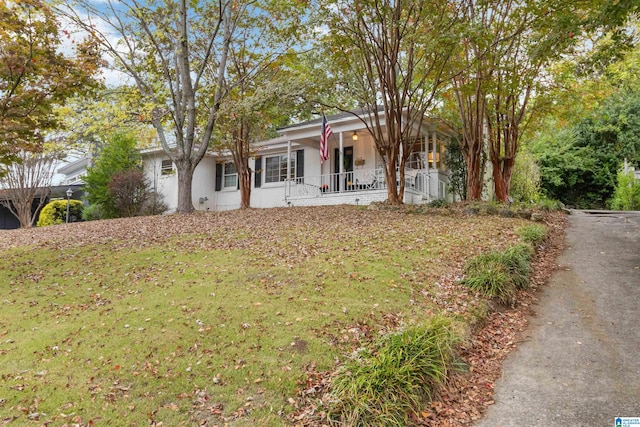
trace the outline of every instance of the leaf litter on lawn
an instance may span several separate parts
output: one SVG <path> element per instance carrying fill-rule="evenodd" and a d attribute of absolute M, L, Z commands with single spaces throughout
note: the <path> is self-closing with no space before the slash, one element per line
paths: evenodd
<path fill-rule="evenodd" d="M 301 424 L 309 411 L 308 398 L 322 392 L 318 386 L 345 356 L 376 336 L 440 311 L 468 318 L 485 303 L 456 283 L 465 260 L 487 250 L 505 247 L 518 239 L 514 232 L 525 220 L 461 215 L 410 215 L 403 212 L 375 211 L 349 206 L 314 208 L 289 208 L 135 218 L 72 224 L 0 233 L 3 250 L 1 292 L 6 296 L 0 311 L 0 382 L 10 387 L 2 408 L 25 422 L 37 411 L 39 423 L 69 421 L 69 413 L 83 424 L 95 419 L 173 425 L 196 423 L 279 424 L 289 414 Z"/>

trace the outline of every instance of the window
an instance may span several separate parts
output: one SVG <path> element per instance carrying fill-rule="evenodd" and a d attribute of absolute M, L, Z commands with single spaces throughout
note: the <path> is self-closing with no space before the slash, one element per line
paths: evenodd
<path fill-rule="evenodd" d="M 161 175 L 169 175 L 173 174 L 173 164 L 171 160 L 169 159 L 165 159 L 167 160 L 162 160 L 161 167 Z"/>
<path fill-rule="evenodd" d="M 236 168 L 234 163 L 228 162 L 230 163 L 225 163 L 224 168 L 224 175 L 223 180 L 224 184 L 224 188 L 237 188 L 238 184 L 238 176 Z"/>
<path fill-rule="evenodd" d="M 280 156 L 267 157 L 265 163 L 265 183 L 285 182 L 287 175 L 287 155 L 282 155 Z M 296 178 L 296 156 L 291 155 L 290 178 Z"/>

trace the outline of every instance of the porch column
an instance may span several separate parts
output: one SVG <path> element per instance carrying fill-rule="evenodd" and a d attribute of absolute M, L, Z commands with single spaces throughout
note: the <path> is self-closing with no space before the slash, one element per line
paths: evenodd
<path fill-rule="evenodd" d="M 344 183 L 343 185 L 344 165 L 344 161 L 343 138 L 343 132 L 340 132 L 339 137 L 339 169 L 338 188 L 339 192 L 343 192 Z"/>
<path fill-rule="evenodd" d="M 291 142 L 289 139 L 287 142 L 287 169 L 285 187 L 285 199 L 289 197 L 291 194 L 291 180 L 290 182 L 291 174 Z"/>
<path fill-rule="evenodd" d="M 289 139 L 287 142 L 287 172 L 286 177 L 288 182 L 291 178 L 291 142 Z"/>
<path fill-rule="evenodd" d="M 437 150 L 437 132 L 434 130 L 432 133 L 432 153 L 433 165 L 435 173 L 434 175 L 435 179 L 432 180 L 433 182 L 432 186 L 436 188 L 431 188 L 431 194 L 435 194 L 436 198 L 439 198 L 439 178 L 438 173 Z"/>
<path fill-rule="evenodd" d="M 426 156 L 426 165 L 427 175 L 429 174 L 430 170 L 429 157 L 428 159 L 429 149 L 429 134 L 427 131 L 427 134 L 423 135 L 424 143 L 424 148 Z"/>
<path fill-rule="evenodd" d="M 437 133 L 433 130 L 432 137 L 432 154 L 434 169 L 438 169 L 437 148 Z"/>

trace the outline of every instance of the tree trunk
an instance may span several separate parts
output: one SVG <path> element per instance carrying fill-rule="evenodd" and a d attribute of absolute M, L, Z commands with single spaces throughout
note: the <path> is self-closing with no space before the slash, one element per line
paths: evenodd
<path fill-rule="evenodd" d="M 22 229 L 23 228 L 32 228 L 35 217 L 32 213 L 31 209 L 32 209 L 33 200 L 30 199 L 25 200 L 17 206 L 18 218 Z"/>
<path fill-rule="evenodd" d="M 182 214 L 187 214 L 195 211 L 192 198 L 192 190 L 193 172 L 195 168 L 191 164 L 188 160 L 183 160 L 181 161 L 176 161 L 176 166 L 178 178 L 178 203 L 176 212 Z"/>
<path fill-rule="evenodd" d="M 483 178 L 484 172 L 482 167 L 481 152 L 472 146 L 465 157 L 467 168 L 467 199 L 473 201 L 479 200 L 482 198 Z"/>
<path fill-rule="evenodd" d="M 387 162 L 385 172 L 387 184 L 388 202 L 392 205 L 399 205 L 403 204 L 403 199 L 399 197 L 397 189 L 396 170 L 396 161 L 395 156 L 391 155 Z"/>
<path fill-rule="evenodd" d="M 251 169 L 245 165 L 238 172 L 238 176 L 240 187 L 241 198 L 241 202 L 240 209 L 246 209 L 250 208 L 251 186 Z"/>
<path fill-rule="evenodd" d="M 495 195 L 498 202 L 509 203 L 510 189 L 510 183 L 514 164 L 516 163 L 511 159 L 507 158 L 497 159 L 492 159 L 493 171 L 494 187 Z"/>

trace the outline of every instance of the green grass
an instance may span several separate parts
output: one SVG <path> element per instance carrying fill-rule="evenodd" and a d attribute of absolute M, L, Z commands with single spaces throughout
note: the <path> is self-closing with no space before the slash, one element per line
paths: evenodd
<path fill-rule="evenodd" d="M 511 244 L 517 239 L 514 230 L 526 223 L 518 219 L 422 216 L 339 207 L 238 212 L 180 217 L 175 216 L 66 225 L 1 234 L 4 249 L 0 257 L 0 414 L 18 425 L 57 425 L 94 422 L 98 425 L 147 425 L 151 420 L 174 426 L 209 421 L 213 424 L 254 425 L 283 425 L 306 378 L 304 373 L 312 364 L 317 371 L 331 371 L 357 348 L 369 345 L 376 337 L 397 327 L 387 321 L 389 312 L 409 325 L 422 323 L 429 314 L 450 311 L 462 319 L 483 303 L 461 289 L 446 296 L 438 284 L 444 275 L 451 275 L 472 255 Z M 358 324 L 363 333 L 349 332 Z"/>

